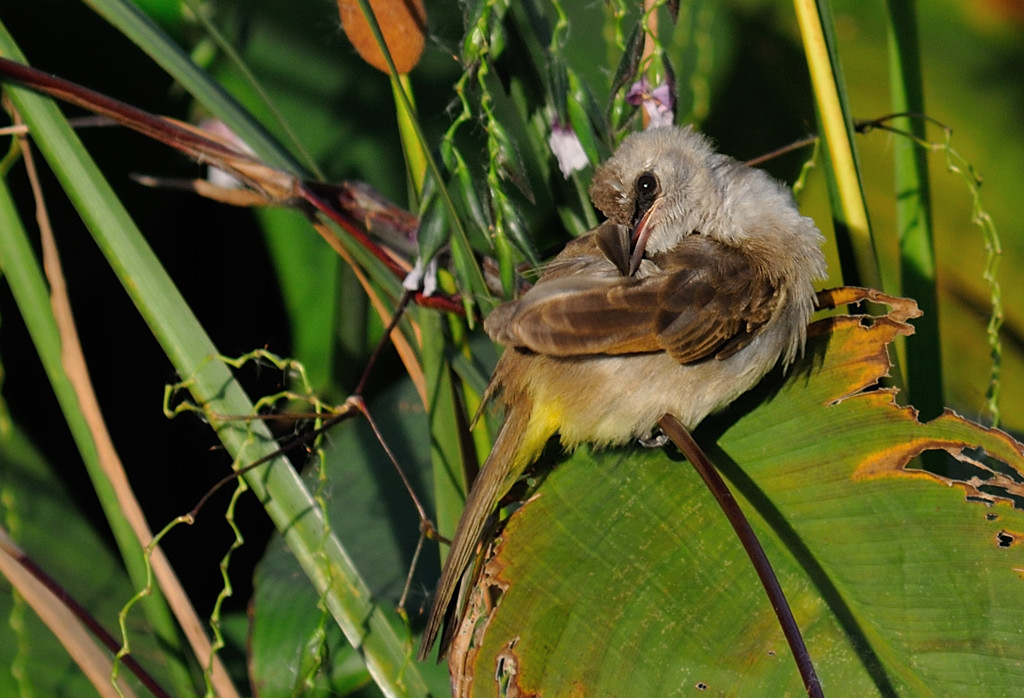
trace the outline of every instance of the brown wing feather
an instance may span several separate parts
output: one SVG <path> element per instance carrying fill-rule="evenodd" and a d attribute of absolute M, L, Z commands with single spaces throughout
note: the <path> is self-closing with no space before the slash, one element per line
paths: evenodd
<path fill-rule="evenodd" d="M 665 350 L 681 363 L 695 362 L 714 356 L 719 359 L 726 358 L 748 344 L 774 313 L 779 295 L 777 287 L 762 273 L 751 265 L 749 257 L 740 250 L 698 235 L 691 235 L 672 250 L 654 258 L 663 273 L 656 276 L 661 290 L 655 322 L 657 334 Z"/>
<path fill-rule="evenodd" d="M 598 231 L 575 241 L 560 255 L 539 282 L 518 301 L 503 305 L 487 318 L 486 329 L 497 342 L 553 356 L 644 353 L 665 351 L 684 364 L 715 356 L 722 360 L 747 344 L 770 318 L 777 302 L 777 289 L 753 267 L 744 253 L 700 235 L 690 235 L 674 248 L 651 259 L 661 269 L 639 279 L 623 276 L 617 260 L 609 259 L 608 251 L 619 249 L 614 236 L 620 233 L 606 230 L 608 240 L 599 239 Z"/>
<path fill-rule="evenodd" d="M 652 329 L 652 314 L 642 310 L 656 307 L 657 291 L 653 286 L 642 287 L 625 279 L 602 279 L 579 275 L 540 282 L 509 310 L 506 317 L 500 331 L 495 328 L 500 322 L 488 322 L 487 329 L 496 341 L 552 356 L 643 353 L 663 350 Z"/>

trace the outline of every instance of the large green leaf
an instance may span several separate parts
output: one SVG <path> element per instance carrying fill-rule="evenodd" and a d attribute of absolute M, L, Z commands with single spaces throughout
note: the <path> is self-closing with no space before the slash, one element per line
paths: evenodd
<path fill-rule="evenodd" d="M 987 695 L 1009 695 L 1024 679 L 1021 579 L 1024 513 L 1005 503 L 1019 494 L 1024 458 L 1022 446 L 1000 431 L 983 429 L 949 412 L 931 423 L 919 424 L 912 409 L 895 405 L 895 393 L 875 386 L 888 368 L 885 349 L 914 310 L 911 302 L 883 318 L 840 317 L 818 323 L 805 360 L 766 402 L 749 411 L 749 402 L 704 426 L 696 435 L 735 489 L 780 577 L 828 695 L 962 695 L 983 689 Z M 516 684 L 525 694 L 670 695 L 706 688 L 718 695 L 800 695 L 803 691 L 792 657 L 753 570 L 717 506 L 688 465 L 667 452 L 621 449 L 598 454 L 582 449 L 548 476 L 532 498 L 509 518 L 474 598 L 501 596 L 494 610 L 479 607 L 469 620 L 480 637 L 466 656 L 456 650 L 454 662 L 466 661 L 467 682 L 476 676 L 473 695 L 493 694 L 495 680 Z M 924 449 L 944 449 L 958 457 L 964 476 L 954 481 L 909 468 L 908 462 Z M 983 448 L 998 466 L 991 470 L 964 448 Z"/>

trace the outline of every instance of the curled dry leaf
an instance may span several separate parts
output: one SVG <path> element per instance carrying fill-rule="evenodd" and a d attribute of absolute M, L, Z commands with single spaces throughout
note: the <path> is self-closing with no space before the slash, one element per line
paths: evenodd
<path fill-rule="evenodd" d="M 839 314 L 816 321 L 810 328 L 806 358 L 785 376 L 778 374 L 696 431 L 696 438 L 723 473 L 751 521 L 781 582 L 828 695 L 902 695 L 1013 694 L 1024 679 L 1024 645 L 1019 641 L 1024 608 L 1024 546 L 1017 544 L 1024 533 L 1024 447 L 1005 433 L 978 425 L 950 412 L 924 424 L 884 381 L 891 367 L 887 348 L 894 338 L 913 334 L 909 321 L 920 314 L 914 302 L 862 289 L 838 289 L 818 295 L 822 308 L 867 303 L 890 306 L 886 314 Z M 529 500 L 508 517 L 485 562 L 481 576 L 449 664 L 459 695 L 493 695 L 496 681 L 519 695 L 676 695 L 699 689 L 726 695 L 798 695 L 804 692 L 780 629 L 738 541 L 692 470 L 669 452 L 628 448 L 596 452 L 583 448 L 551 470 Z M 952 454 L 948 473 L 923 472 L 913 456 L 932 448 Z"/>
<path fill-rule="evenodd" d="M 422 0 L 368 0 L 373 11 L 392 59 L 399 74 L 409 73 L 418 62 L 425 44 L 426 28 L 426 13 Z M 339 13 L 344 32 L 363 59 L 368 63 L 384 73 L 388 72 L 387 62 L 375 38 L 368 21 L 364 15 L 357 0 L 338 0 Z"/>
<path fill-rule="evenodd" d="M 902 436 L 865 455 L 853 474 L 854 479 L 892 476 L 925 478 L 962 489 L 968 498 L 991 505 L 999 501 L 1024 503 L 1024 486 L 1021 481 L 1022 473 L 1011 465 L 1020 461 L 1024 447 L 1007 433 L 971 422 L 949 409 L 926 425 L 919 422 L 916 409 L 896 405 L 893 391 L 865 389 L 876 384 L 887 372 L 888 360 L 885 348 L 896 334 L 911 334 L 905 321 L 921 315 L 914 302 L 906 299 L 888 297 L 876 292 L 847 288 L 824 292 L 818 302 L 829 307 L 865 300 L 890 304 L 890 312 L 877 320 L 870 335 L 875 348 L 873 353 L 865 349 L 857 354 L 866 360 L 860 363 L 851 361 L 841 367 L 855 393 L 835 398 L 834 405 L 854 396 L 868 408 L 885 409 L 889 426 Z M 958 462 L 955 478 L 910 467 L 913 459 L 928 450 L 943 450 Z M 826 336 L 844 327 L 864 324 L 865 317 L 837 316 L 817 323 L 811 329 L 812 333 Z M 994 466 L 995 461 L 1008 464 L 1010 472 Z M 986 454 L 975 453 L 981 448 Z"/>

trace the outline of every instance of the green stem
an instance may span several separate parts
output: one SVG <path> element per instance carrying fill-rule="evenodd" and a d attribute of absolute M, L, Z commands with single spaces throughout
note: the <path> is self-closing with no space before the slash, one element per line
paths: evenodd
<path fill-rule="evenodd" d="M 828 179 L 832 197 L 838 204 L 833 211 L 837 236 L 848 236 L 847 240 L 840 240 L 840 248 L 847 247 L 853 251 L 855 268 L 843 267 L 845 281 L 882 289 L 882 283 L 852 137 L 853 130 L 834 39 L 834 29 L 827 0 L 793 0 L 807 59 L 828 161 L 832 175 Z"/>
<path fill-rule="evenodd" d="M 900 237 L 901 294 L 914 298 L 924 315 L 915 321 L 915 335 L 905 368 L 910 402 L 919 410 L 923 419 L 930 419 L 942 413 L 944 406 L 937 291 L 927 151 L 917 145 L 925 136 L 925 122 L 920 118 L 901 116 L 892 121 L 893 128 L 913 134 L 914 138 L 895 138 L 893 144 L 897 223 Z M 893 113 L 923 115 L 925 110 L 914 0 L 889 0 L 886 4 L 888 20 L 888 44 L 892 109 Z"/>

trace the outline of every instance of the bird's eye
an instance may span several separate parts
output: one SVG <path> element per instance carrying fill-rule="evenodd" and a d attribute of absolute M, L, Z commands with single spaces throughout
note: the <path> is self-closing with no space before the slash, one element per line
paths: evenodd
<path fill-rule="evenodd" d="M 635 186 L 638 197 L 651 197 L 656 194 L 659 188 L 659 183 L 657 177 L 651 172 L 644 172 L 636 180 Z"/>
<path fill-rule="evenodd" d="M 655 174 L 649 171 L 645 171 L 639 175 L 635 181 L 635 193 L 634 208 L 632 222 L 635 225 L 651 207 L 660 194 L 660 184 Z"/>

